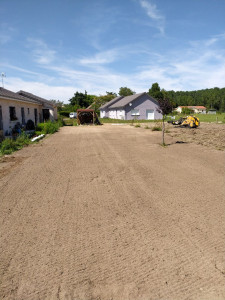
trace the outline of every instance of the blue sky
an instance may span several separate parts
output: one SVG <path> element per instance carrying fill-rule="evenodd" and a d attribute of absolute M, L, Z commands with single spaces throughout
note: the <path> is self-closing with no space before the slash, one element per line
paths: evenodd
<path fill-rule="evenodd" d="M 158 82 L 161 88 L 168 90 L 193 90 L 225 86 L 225 0 L 52 0 L 0 0 L 0 73 L 5 72 L 4 87 L 15 92 L 22 89 L 48 99 L 55 99 L 67 103 L 76 91 L 84 92 L 86 90 L 88 94 L 103 95 L 108 91 L 118 92 L 120 87 L 126 86 L 137 92 L 148 91 L 153 82 Z"/>

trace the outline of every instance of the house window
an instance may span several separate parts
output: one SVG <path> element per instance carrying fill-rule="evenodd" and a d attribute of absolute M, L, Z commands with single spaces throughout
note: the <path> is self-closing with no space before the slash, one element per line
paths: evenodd
<path fill-rule="evenodd" d="M 10 121 L 14 121 L 17 120 L 16 114 L 16 110 L 15 107 L 9 107 L 9 109 Z"/>
<path fill-rule="evenodd" d="M 135 109 L 131 110 L 131 115 L 134 116 L 139 116 L 140 115 L 139 110 L 140 109 Z"/>
<path fill-rule="evenodd" d="M 28 114 L 30 114 L 30 109 L 28 107 L 27 110 Z"/>

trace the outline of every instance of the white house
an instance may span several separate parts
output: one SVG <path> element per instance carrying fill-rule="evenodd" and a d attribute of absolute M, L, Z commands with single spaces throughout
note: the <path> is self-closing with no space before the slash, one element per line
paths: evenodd
<path fill-rule="evenodd" d="M 5 135 L 10 135 L 13 129 L 17 123 L 25 126 L 28 120 L 32 120 L 36 124 L 43 121 L 48 119 L 53 120 L 57 119 L 57 108 L 50 102 L 46 100 L 41 98 L 39 100 L 34 97 L 40 98 L 28 93 L 25 95 L 26 91 L 22 93 L 22 91 L 15 93 L 6 89 L 0 87 L 0 134 L 4 136 Z M 28 94 L 30 95 L 28 98 Z"/>
<path fill-rule="evenodd" d="M 119 119 L 130 120 L 134 119 L 147 120 L 162 119 L 162 115 L 158 111 L 159 106 L 157 100 L 151 97 L 147 93 L 143 93 L 137 94 L 124 97 L 122 96 L 117 97 L 100 107 L 100 117 L 108 117 L 114 119 Z"/>

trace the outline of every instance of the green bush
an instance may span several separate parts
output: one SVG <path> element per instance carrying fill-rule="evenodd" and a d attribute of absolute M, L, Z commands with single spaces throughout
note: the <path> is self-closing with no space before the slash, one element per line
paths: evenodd
<path fill-rule="evenodd" d="M 59 112 L 60 115 L 65 117 L 69 117 L 70 111 L 62 111 L 64 110 L 60 111 Z"/>
<path fill-rule="evenodd" d="M 182 113 L 188 115 L 192 114 L 195 112 L 193 110 L 187 107 L 183 107 L 182 109 Z"/>
<path fill-rule="evenodd" d="M 62 125 L 63 127 L 63 122 L 60 120 L 56 122 L 55 121 L 53 122 L 49 121 L 44 123 L 39 123 L 36 127 L 36 134 L 38 131 L 39 135 L 40 133 L 43 134 L 52 134 L 58 131 L 58 130 Z"/>

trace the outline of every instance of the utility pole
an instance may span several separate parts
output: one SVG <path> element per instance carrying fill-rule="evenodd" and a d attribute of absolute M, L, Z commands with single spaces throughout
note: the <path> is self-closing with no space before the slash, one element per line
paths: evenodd
<path fill-rule="evenodd" d="M 4 83 L 3 78 L 6 77 L 6 74 L 2 72 L 1 74 L 2 80 L 2 86 L 4 89 Z"/>

